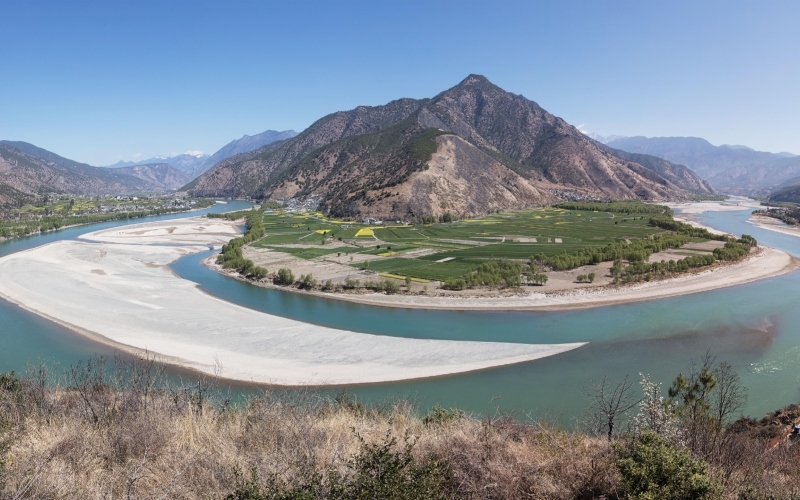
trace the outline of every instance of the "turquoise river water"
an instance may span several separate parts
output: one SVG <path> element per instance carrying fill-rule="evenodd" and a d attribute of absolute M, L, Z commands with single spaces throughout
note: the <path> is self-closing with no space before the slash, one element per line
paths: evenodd
<path fill-rule="evenodd" d="M 437 404 L 484 413 L 497 407 L 539 417 L 546 416 L 567 421 L 580 417 L 587 402 L 586 389 L 605 375 L 614 382 L 627 374 L 637 380 L 642 372 L 667 385 L 680 371 L 684 371 L 706 351 L 733 365 L 750 391 L 747 413 L 756 416 L 800 399 L 800 308 L 794 307 L 800 291 L 800 273 L 796 272 L 744 285 L 672 298 L 621 305 L 562 312 L 499 312 L 414 310 L 375 307 L 260 288 L 219 275 L 199 264 L 207 252 L 181 258 L 171 266 L 176 274 L 199 284 L 207 293 L 253 309 L 321 325 L 362 332 L 403 337 L 532 343 L 590 342 L 586 346 L 567 353 L 526 363 L 458 375 L 394 383 L 354 386 L 346 388 L 361 401 L 381 401 L 397 397 L 411 398 L 423 408 Z M 95 354 L 113 355 L 113 351 L 0 299 L 0 371 L 23 371 L 27 363 L 45 362 L 68 366 Z M 709 212 L 698 217 L 704 224 L 728 232 L 753 234 L 761 243 L 800 256 L 800 238 L 760 229 L 745 222 L 750 211 Z M 138 220 L 74 228 L 0 244 L 0 256 L 105 227 L 142 222 Z M 242 208 L 244 202 L 234 202 L 198 212 L 160 217 L 171 218 Z M 259 389 L 234 383 L 233 390 L 243 395 Z"/>

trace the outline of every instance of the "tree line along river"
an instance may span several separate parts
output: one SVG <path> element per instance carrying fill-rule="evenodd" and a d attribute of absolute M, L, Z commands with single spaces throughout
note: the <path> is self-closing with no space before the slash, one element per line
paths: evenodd
<path fill-rule="evenodd" d="M 574 311 L 532 312 L 441 311 L 381 308 L 255 287 L 217 274 L 199 263 L 209 252 L 181 258 L 171 266 L 175 274 L 195 282 L 212 295 L 256 310 L 325 326 L 375 334 L 417 338 L 538 343 L 590 342 L 582 348 L 541 360 L 465 374 L 411 381 L 347 387 L 348 392 L 362 401 L 382 401 L 399 397 L 411 399 L 424 408 L 437 404 L 482 413 L 500 408 L 538 417 L 560 418 L 566 425 L 581 417 L 588 400 L 585 393 L 591 384 L 605 376 L 613 382 L 626 375 L 637 379 L 642 372 L 667 385 L 681 371 L 687 372 L 706 350 L 735 368 L 750 391 L 747 413 L 755 417 L 797 400 L 800 395 L 800 309 L 794 306 L 800 292 L 800 273 L 796 272 L 739 286 L 667 299 Z M 65 368 L 96 353 L 113 356 L 114 351 L 0 299 L 0 371 L 25 371 L 26 364 L 43 362 Z M 70 239 L 97 229 L 246 208 L 245 202 L 233 202 L 201 211 L 66 229 L 0 244 L 0 256 L 63 239 Z M 727 232 L 752 234 L 761 243 L 800 256 L 800 238 L 760 229 L 746 223 L 750 210 L 731 212 L 710 212 L 700 216 L 707 225 Z M 230 385 L 234 394 L 245 395 L 260 389 L 239 383 Z M 192 377 L 184 370 L 169 368 L 172 377 Z M 323 392 L 333 393 L 343 388 L 331 388 Z"/>

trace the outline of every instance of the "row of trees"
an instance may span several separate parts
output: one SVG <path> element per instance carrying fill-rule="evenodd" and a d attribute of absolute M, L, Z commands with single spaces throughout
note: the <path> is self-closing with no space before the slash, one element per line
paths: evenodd
<path fill-rule="evenodd" d="M 736 240 L 732 239 L 728 240 L 723 248 L 714 249 L 714 255 L 718 260 L 727 261 L 731 261 L 738 260 L 749 253 L 751 248 L 757 246 L 757 241 L 751 235 L 743 235 L 740 239 Z"/>
<path fill-rule="evenodd" d="M 318 288 L 324 291 L 334 291 L 338 288 L 346 290 L 353 290 L 361 288 L 378 292 L 384 292 L 388 294 L 394 294 L 400 292 L 400 286 L 396 281 L 388 279 L 381 281 L 367 281 L 362 284 L 359 280 L 348 278 L 343 284 L 338 286 L 334 284 L 332 280 L 328 279 L 320 286 L 312 273 L 301 275 L 297 282 L 291 270 L 287 268 L 281 268 L 274 279 L 274 283 L 279 285 L 286 286 L 297 285 L 298 288 L 306 290 L 314 290 Z M 410 286 L 409 281 L 406 286 Z"/>
<path fill-rule="evenodd" d="M 564 252 L 558 255 L 549 257 L 541 254 L 535 258 L 555 270 L 568 270 L 587 265 L 608 261 L 615 261 L 615 266 L 611 268 L 614 276 L 627 276 L 632 280 L 655 273 L 660 274 L 683 272 L 689 269 L 711 265 L 717 260 L 728 261 L 738 260 L 749 254 L 751 248 L 757 245 L 756 239 L 746 234 L 737 239 L 724 235 L 713 234 L 703 228 L 699 228 L 661 216 L 650 218 L 650 225 L 676 232 L 672 234 L 663 234 L 644 239 L 627 242 L 610 243 L 604 247 L 584 248 L 573 253 Z M 725 242 L 725 246 L 714 250 L 712 255 L 704 255 L 690 256 L 677 261 L 646 263 L 649 256 L 662 250 L 680 248 L 693 238 L 700 238 Z M 627 260 L 630 264 L 623 273 L 622 260 Z"/>
<path fill-rule="evenodd" d="M 545 273 L 538 272 L 535 258 L 531 257 L 527 265 L 521 262 L 502 259 L 484 262 L 476 268 L 471 268 L 463 277 L 447 279 L 443 283 L 442 288 L 449 290 L 461 290 L 478 286 L 486 286 L 490 288 L 515 288 L 521 286 L 524 282 L 528 284 L 543 285 L 549 280 Z"/>
<path fill-rule="evenodd" d="M 652 254 L 666 249 L 679 248 L 690 241 L 690 236 L 682 234 L 661 234 L 650 238 L 625 242 L 610 243 L 603 247 L 585 247 L 571 254 L 565 251 L 558 255 L 548 257 L 541 254 L 536 259 L 558 271 L 570 270 L 583 266 L 622 259 L 632 262 L 640 262 L 645 260 Z"/>
<path fill-rule="evenodd" d="M 664 276 L 668 274 L 675 274 L 685 272 L 690 269 L 712 265 L 717 260 L 715 256 L 710 254 L 700 255 L 689 256 L 682 259 L 649 263 L 643 262 L 634 262 L 629 264 L 618 276 L 624 278 L 624 281 L 641 281 L 642 279 L 649 281 L 655 275 L 659 275 Z"/>
<path fill-rule="evenodd" d="M 671 209 L 665 206 L 647 204 L 640 201 L 613 201 L 609 202 L 567 202 L 556 205 L 556 207 L 568 210 L 591 211 L 632 214 L 666 214 L 672 217 L 673 213 Z"/>
<path fill-rule="evenodd" d="M 256 279 L 260 279 L 268 276 L 268 269 L 255 265 L 251 260 L 244 258 L 242 251 L 242 247 L 246 244 L 261 238 L 265 233 L 263 222 L 263 216 L 261 210 L 254 209 L 249 211 L 237 212 L 233 214 L 219 214 L 225 217 L 217 217 L 220 218 L 229 218 L 236 214 L 240 216 L 229 220 L 234 220 L 244 214 L 246 219 L 246 232 L 242 237 L 234 238 L 222 247 L 222 251 L 217 258 L 217 263 L 228 269 L 236 270 L 240 274 L 244 276 Z"/>
<path fill-rule="evenodd" d="M 6 221 L 0 222 L 0 237 L 6 238 L 21 237 L 48 231 L 57 230 L 67 226 L 90 224 L 120 220 L 136 219 L 151 216 L 180 212 L 188 210 L 187 208 L 157 208 L 150 210 L 146 210 L 100 214 L 68 215 L 59 216 L 55 215 L 17 221 Z"/>

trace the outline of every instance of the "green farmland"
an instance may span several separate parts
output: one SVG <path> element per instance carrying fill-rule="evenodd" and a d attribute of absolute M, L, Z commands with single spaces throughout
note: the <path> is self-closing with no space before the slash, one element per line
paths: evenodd
<path fill-rule="evenodd" d="M 628 242 L 667 232 L 648 224 L 652 213 L 618 213 L 598 210 L 569 210 L 558 208 L 543 208 L 491 215 L 478 219 L 430 225 L 388 225 L 382 227 L 328 219 L 319 213 L 287 213 L 278 211 L 264 214 L 265 237 L 253 243 L 253 247 L 270 248 L 305 259 L 318 259 L 330 254 L 366 254 L 382 257 L 365 263 L 356 261 L 354 266 L 376 272 L 432 280 L 443 280 L 461 277 L 471 269 L 488 260 L 503 259 L 526 260 L 535 255 L 551 256 L 575 252 L 588 247 L 603 247 L 611 243 Z M 371 229 L 373 236 L 364 236 L 364 229 Z M 652 206 L 642 204 L 648 210 L 652 212 Z"/>

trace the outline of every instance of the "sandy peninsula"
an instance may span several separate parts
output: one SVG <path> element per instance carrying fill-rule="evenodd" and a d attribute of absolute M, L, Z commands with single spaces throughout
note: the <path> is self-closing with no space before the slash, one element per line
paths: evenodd
<path fill-rule="evenodd" d="M 578 348 L 582 343 L 540 345 L 486 342 L 410 339 L 351 332 L 304 323 L 243 308 L 204 293 L 193 283 L 177 277 L 166 267 L 177 258 L 223 244 L 238 233 L 237 227 L 229 222 L 198 217 L 115 228 L 83 235 L 82 241 L 61 241 L 0 258 L 0 296 L 29 310 L 97 340 L 133 353 L 150 352 L 167 362 L 232 379 L 279 385 L 328 385 L 370 383 L 439 376 L 529 361 Z"/>
<path fill-rule="evenodd" d="M 610 263 L 582 267 L 573 271 L 548 273 L 551 278 L 544 287 L 527 287 L 518 291 L 500 294 L 496 291 L 467 290 L 460 292 L 420 292 L 422 285 L 412 285 L 416 293 L 388 295 L 377 293 L 333 293 L 314 291 L 303 291 L 276 286 L 267 281 L 252 284 L 333 299 L 384 307 L 463 310 L 566 310 L 605 306 L 679 296 L 743 284 L 787 273 L 800 268 L 800 260 L 780 250 L 761 246 L 751 256 L 737 263 L 716 265 L 712 268 L 668 279 L 622 286 L 610 286 L 611 280 L 607 275 Z M 378 274 L 355 269 L 347 265 L 347 256 L 338 258 L 330 256 L 321 261 L 309 261 L 274 250 L 245 248 L 245 256 L 257 264 L 269 268 L 288 267 L 300 273 L 312 273 L 321 281 L 346 274 L 353 279 L 379 279 Z M 675 219 L 706 229 L 715 234 L 726 234 L 695 221 L 693 216 L 712 211 L 741 211 L 760 206 L 756 201 L 745 198 L 733 198 L 724 202 L 703 202 L 668 204 L 676 213 Z M 666 260 L 683 258 L 685 249 L 665 251 L 652 255 L 650 260 Z M 599 277 L 594 285 L 576 283 L 576 275 L 594 271 Z M 243 279 L 234 272 L 227 271 L 216 265 L 213 257 L 204 261 L 208 267 L 237 279 Z M 378 257 L 367 255 L 359 258 L 368 259 Z M 711 247 L 722 242 L 707 242 Z"/>
<path fill-rule="evenodd" d="M 528 290 L 503 296 L 475 294 L 469 291 L 461 292 L 451 292 L 449 296 L 433 296 L 428 294 L 390 295 L 376 293 L 360 294 L 293 291 L 334 299 L 378 306 L 405 308 L 462 310 L 565 310 L 604 306 L 658 299 L 708 291 L 742 284 L 787 273 L 800 268 L 800 260 L 778 250 L 762 246 L 749 257 L 737 263 L 718 266 L 714 268 L 669 279 L 623 286 L 588 287 L 544 293 Z M 205 264 L 220 272 L 226 272 L 214 264 L 212 259 L 208 259 Z M 263 282 L 262 286 L 285 289 Z M 228 273 L 234 278 L 236 273 Z"/>
<path fill-rule="evenodd" d="M 796 227 L 788 225 L 782 221 L 771 217 L 759 215 L 751 215 L 747 222 L 759 228 L 793 236 L 800 237 L 800 227 Z"/>

